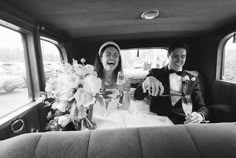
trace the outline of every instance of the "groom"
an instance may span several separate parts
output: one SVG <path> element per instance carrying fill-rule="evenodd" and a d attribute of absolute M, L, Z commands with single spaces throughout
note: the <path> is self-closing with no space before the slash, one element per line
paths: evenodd
<path fill-rule="evenodd" d="M 176 42 L 171 44 L 168 50 L 168 55 L 169 64 L 161 69 L 151 69 L 149 73 L 143 82 L 143 83 L 138 86 L 134 93 L 135 99 L 140 100 L 149 95 L 151 96 L 150 111 L 162 116 L 166 116 L 170 118 L 174 124 L 202 123 L 207 118 L 208 114 L 208 110 L 204 102 L 200 88 L 198 73 L 195 71 L 187 71 L 182 69 L 185 63 L 188 49 L 188 46 L 184 43 L 180 42 Z M 186 100 L 192 103 L 192 111 L 188 114 L 183 110 L 182 105 L 182 101 Z"/>

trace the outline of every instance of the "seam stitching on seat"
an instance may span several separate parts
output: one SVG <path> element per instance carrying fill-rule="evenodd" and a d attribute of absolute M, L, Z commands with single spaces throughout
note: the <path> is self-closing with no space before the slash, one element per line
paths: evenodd
<path fill-rule="evenodd" d="M 139 143 L 141 151 L 141 157 L 143 158 L 144 156 L 143 157 L 143 152 L 141 144 L 141 139 L 138 127 L 137 129 L 138 136 L 139 140 Z"/>
<path fill-rule="evenodd" d="M 193 142 L 198 153 L 200 158 L 202 157 L 200 152 L 194 139 L 191 134 L 189 130 L 186 126 L 184 126 L 188 134 L 189 134 L 192 141 Z"/>
<path fill-rule="evenodd" d="M 36 157 L 36 153 L 38 146 L 40 139 L 41 141 L 42 135 L 43 134 L 41 134 L 37 142 L 34 153 L 34 157 Z"/>
<path fill-rule="evenodd" d="M 89 133 L 89 136 L 87 148 L 87 153 L 86 157 L 88 158 L 89 148 L 90 141 L 91 135 L 91 130 Z"/>

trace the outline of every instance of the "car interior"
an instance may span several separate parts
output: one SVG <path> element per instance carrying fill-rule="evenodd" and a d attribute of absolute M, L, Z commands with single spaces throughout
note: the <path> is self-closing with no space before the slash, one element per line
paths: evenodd
<path fill-rule="evenodd" d="M 120 0 L 115 1 L 105 0 L 95 1 L 77 0 L 52 0 L 48 1 L 32 0 L 2 0 L 0 7 L 0 109 L 0 157 L 6 158 L 17 157 L 17 153 L 22 157 L 74 157 L 78 155 L 90 157 L 210 157 L 235 157 L 235 147 L 236 93 L 236 0 L 207 0 L 203 1 L 185 0 L 148 0 L 144 1 Z M 55 68 L 60 68 L 59 64 L 71 63 L 89 64 L 94 65 L 95 58 L 101 45 L 108 41 L 113 41 L 119 45 L 125 74 L 131 85 L 130 97 L 134 101 L 133 92 L 144 80 L 149 71 L 153 68 L 160 68 L 166 65 L 168 46 L 175 41 L 182 41 L 189 45 L 189 49 L 184 69 L 198 72 L 202 94 L 209 112 L 208 123 L 193 125 L 176 125 L 172 127 L 145 127 L 108 130 L 102 130 L 50 132 L 45 128 L 48 123 L 49 112 L 52 104 L 41 100 L 46 88 Z M 15 42 L 11 37 L 10 32 L 17 32 L 17 38 L 21 42 Z M 150 98 L 145 98 L 144 102 L 150 104 Z M 99 146 L 99 141 L 104 143 L 104 147 Z M 45 52 L 49 52 L 48 57 L 43 56 Z M 180 141 L 183 145 L 182 147 L 177 145 Z M 138 106 L 142 109 L 148 108 Z"/>

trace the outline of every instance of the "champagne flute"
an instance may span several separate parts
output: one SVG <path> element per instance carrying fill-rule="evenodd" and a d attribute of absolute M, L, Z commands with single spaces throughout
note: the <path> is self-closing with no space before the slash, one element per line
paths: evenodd
<path fill-rule="evenodd" d="M 124 74 L 120 71 L 119 70 L 117 77 L 117 85 L 121 86 L 125 84 L 125 79 Z"/>
<path fill-rule="evenodd" d="M 189 116 L 192 112 L 192 107 L 193 109 L 191 97 L 190 95 L 185 95 L 187 96 L 183 96 L 182 101 L 182 107 L 184 112 L 186 116 Z"/>

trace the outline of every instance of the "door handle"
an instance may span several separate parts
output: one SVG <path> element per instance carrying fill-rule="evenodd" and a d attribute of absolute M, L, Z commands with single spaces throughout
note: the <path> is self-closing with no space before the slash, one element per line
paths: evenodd
<path fill-rule="evenodd" d="M 22 119 L 18 119 L 14 121 L 13 121 L 11 125 L 11 129 L 13 133 L 19 133 L 23 130 L 24 126 L 24 121 Z M 21 124 L 21 126 L 17 129 L 16 130 L 17 124 Z"/>

